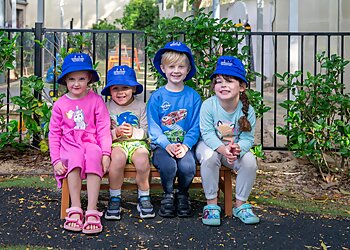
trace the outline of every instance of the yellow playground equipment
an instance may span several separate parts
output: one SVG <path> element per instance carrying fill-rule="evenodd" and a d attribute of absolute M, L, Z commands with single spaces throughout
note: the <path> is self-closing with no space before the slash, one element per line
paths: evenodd
<path fill-rule="evenodd" d="M 124 45 L 122 45 L 120 54 L 121 56 L 119 61 L 119 47 L 116 47 L 116 50 L 112 52 L 108 59 L 108 69 L 112 68 L 114 66 L 123 65 L 127 65 L 130 67 L 132 67 L 132 63 L 134 64 L 134 69 L 136 70 L 140 70 L 140 65 L 138 55 L 138 51 L 135 47 L 134 50 L 134 58 L 133 62 L 132 61 L 132 49 L 131 47 L 127 47 Z"/>

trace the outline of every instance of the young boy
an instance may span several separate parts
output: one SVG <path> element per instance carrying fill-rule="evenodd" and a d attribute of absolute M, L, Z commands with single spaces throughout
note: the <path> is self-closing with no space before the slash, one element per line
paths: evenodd
<path fill-rule="evenodd" d="M 135 71 L 129 67 L 125 65 L 113 67 L 109 70 L 107 76 L 107 84 L 100 94 L 113 97 L 106 104 L 111 117 L 111 130 L 113 142 L 112 146 L 111 161 L 109 172 L 110 198 L 105 216 L 105 219 L 120 220 L 121 189 L 124 177 L 124 169 L 127 163 L 133 163 L 136 169 L 136 182 L 138 186 L 138 203 L 137 208 L 141 218 L 151 218 L 155 217 L 153 206 L 150 197 L 149 175 L 150 171 L 149 152 L 149 147 L 146 142 L 147 134 L 146 106 L 142 99 L 135 96 L 143 92 L 143 86 L 137 82 Z"/>
<path fill-rule="evenodd" d="M 152 160 L 155 167 L 159 170 L 164 194 L 158 214 L 163 217 L 175 217 L 176 213 L 180 217 L 189 217 L 193 215 L 188 191 L 196 170 L 196 163 L 193 149 L 199 137 L 199 114 L 201 103 L 201 99 L 198 93 L 190 87 L 184 85 L 184 81 L 190 80 L 196 72 L 194 61 L 191 51 L 183 42 L 174 41 L 167 44 L 156 53 L 154 60 L 154 65 L 158 72 L 167 80 L 167 84 L 154 92 L 151 96 L 148 102 L 147 109 L 148 130 L 151 141 L 151 148 L 153 152 Z M 178 182 L 178 191 L 174 197 L 174 181 L 177 176 Z"/>

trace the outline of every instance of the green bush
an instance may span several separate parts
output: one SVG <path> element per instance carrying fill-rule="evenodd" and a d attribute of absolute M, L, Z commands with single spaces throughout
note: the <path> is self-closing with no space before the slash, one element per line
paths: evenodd
<path fill-rule="evenodd" d="M 2 74 L 7 70 L 14 69 L 15 53 L 17 51 L 16 40 L 18 36 L 16 34 L 13 38 L 9 38 L 7 33 L 4 31 L 0 31 L 0 74 Z M 18 142 L 19 135 L 18 128 L 18 121 L 11 121 L 7 124 L 6 114 L 0 113 L 0 149 L 2 149 L 5 145 L 9 144 L 15 147 L 21 147 L 23 144 Z M 6 93 L 0 93 L 0 110 L 5 107 L 7 103 L 5 103 Z"/>
<path fill-rule="evenodd" d="M 278 128 L 280 134 L 287 136 L 288 140 L 288 149 L 294 152 L 297 157 L 307 157 L 312 164 L 318 167 L 322 175 L 326 172 L 329 173 L 331 170 L 327 161 L 327 157 L 331 157 L 336 161 L 341 161 L 336 165 L 344 168 L 344 164 L 349 162 L 350 154 L 350 98 L 349 94 L 344 93 L 345 85 L 338 80 L 345 67 L 349 62 L 336 55 L 332 55 L 329 59 L 324 52 L 316 56 L 316 60 L 320 65 L 319 73 L 315 75 L 307 72 L 306 77 L 302 83 L 299 79 L 303 72 L 299 71 L 292 73 L 277 74 L 277 77 L 285 84 L 277 91 L 280 93 L 284 91 L 290 91 L 294 97 L 293 100 L 287 100 L 279 104 L 288 111 L 285 120 L 285 125 Z"/>

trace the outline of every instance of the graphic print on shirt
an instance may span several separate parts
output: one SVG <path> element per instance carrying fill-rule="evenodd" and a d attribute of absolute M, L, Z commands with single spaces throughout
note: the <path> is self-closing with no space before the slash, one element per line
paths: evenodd
<path fill-rule="evenodd" d="M 223 121 L 219 120 L 216 124 L 215 128 L 216 130 L 217 135 L 220 140 L 227 141 L 231 141 L 234 137 L 238 135 L 238 127 L 236 127 L 234 123 L 227 121 Z"/>
<path fill-rule="evenodd" d="M 170 129 L 169 131 L 165 131 L 164 133 L 167 137 L 170 142 L 183 142 L 184 138 L 184 137 L 186 133 L 181 126 L 180 126 L 176 123 L 186 118 L 187 114 L 187 110 L 185 109 L 179 109 L 179 110 L 171 112 L 168 114 L 162 117 L 161 121 L 163 125 Z"/>
<path fill-rule="evenodd" d="M 139 126 L 139 119 L 134 113 L 129 111 L 126 111 L 116 115 L 112 115 L 112 119 L 116 124 L 118 126 L 122 125 L 123 123 L 127 123 L 133 126 L 138 128 Z"/>
<path fill-rule="evenodd" d="M 82 109 L 79 109 L 78 105 L 77 107 L 76 105 L 76 109 L 73 114 L 73 119 L 76 125 L 74 128 L 75 129 L 84 130 L 86 129 L 86 125 L 87 125 L 84 120 L 84 113 Z"/>

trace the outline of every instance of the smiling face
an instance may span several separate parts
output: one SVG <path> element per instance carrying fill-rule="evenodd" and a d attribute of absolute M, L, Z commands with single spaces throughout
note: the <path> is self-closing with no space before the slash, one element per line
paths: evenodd
<path fill-rule="evenodd" d="M 231 101 L 238 102 L 239 98 L 241 92 L 245 90 L 245 85 L 242 81 L 242 83 L 238 80 L 232 77 L 220 75 L 216 75 L 213 82 L 214 86 L 214 91 L 219 100 L 224 101 Z"/>
<path fill-rule="evenodd" d="M 84 97 L 87 93 L 87 88 L 88 84 L 91 80 L 92 74 L 88 71 L 76 71 L 78 72 L 73 72 L 68 74 L 65 78 L 65 81 L 67 85 L 68 93 L 69 97 L 73 98 L 74 99 L 78 99 Z"/>
<path fill-rule="evenodd" d="M 111 86 L 110 89 L 111 96 L 114 102 L 118 105 L 122 106 L 126 106 L 133 102 L 133 93 L 137 92 L 136 91 L 136 87 L 133 87 L 125 85 L 113 85 L 115 86 Z"/>
<path fill-rule="evenodd" d="M 160 64 L 161 69 L 166 76 L 168 83 L 174 85 L 183 84 L 183 82 L 190 70 L 190 65 L 188 57 L 185 54 L 173 52 L 167 52 L 163 54 L 162 59 L 161 66 Z"/>

